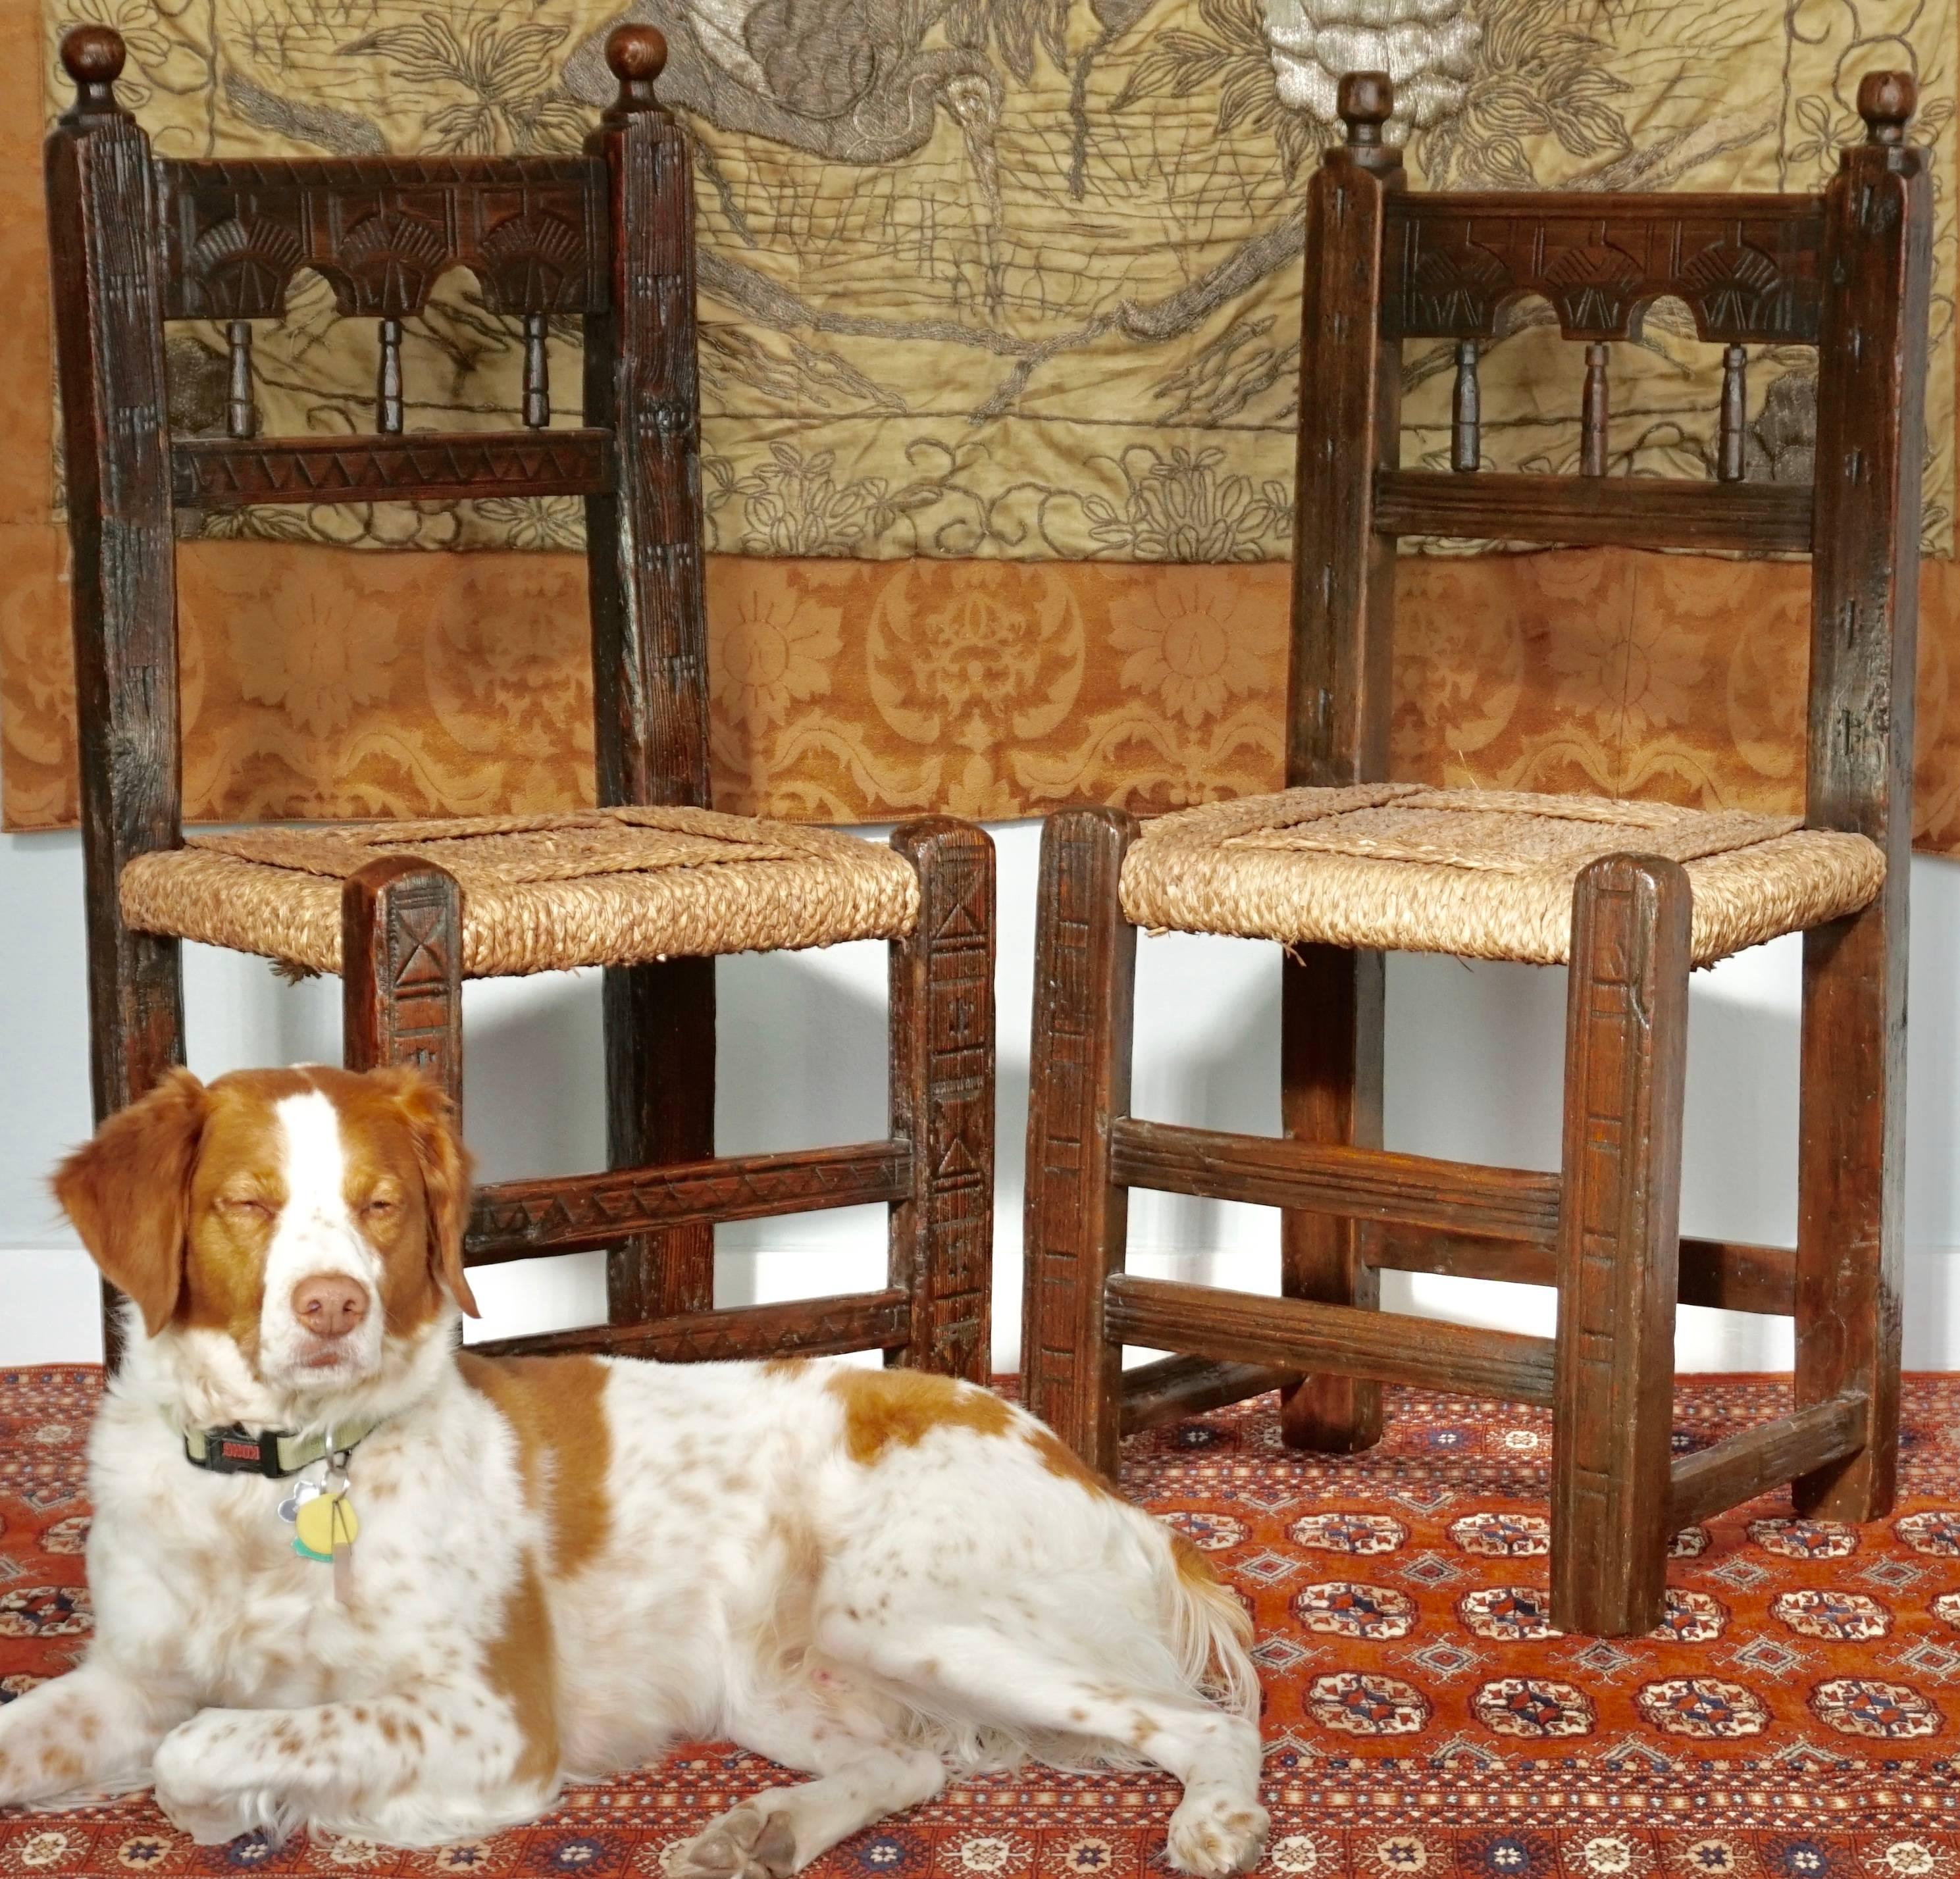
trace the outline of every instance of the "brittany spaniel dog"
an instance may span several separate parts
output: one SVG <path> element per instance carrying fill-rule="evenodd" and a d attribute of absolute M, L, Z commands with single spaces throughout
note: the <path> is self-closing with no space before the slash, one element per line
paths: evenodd
<path fill-rule="evenodd" d="M 458 1312 L 476 1311 L 461 1257 L 469 1172 L 443 1098 L 412 1072 L 311 1069 L 237 1073 L 206 1086 L 182 1070 L 109 1121 L 58 1171 L 55 1189 L 97 1263 L 130 1299 L 129 1352 L 94 1426 L 88 1566 L 98 1628 L 82 1666 L 0 1709 L 0 1804 L 153 1783 L 162 1811 L 200 1842 L 307 1826 L 406 1845 L 476 1836 L 535 1817 L 570 1781 L 641 1763 L 676 1740 L 727 1738 L 813 1779 L 754 1796 L 712 1823 L 677 1855 L 681 1879 L 782 1879 L 881 1816 L 934 1796 L 950 1775 L 1033 1756 L 1064 1766 L 1155 1762 L 1182 1781 L 1167 1852 L 1182 1871 L 1217 1876 L 1249 1868 L 1263 1846 L 1257 1687 L 1242 1607 L 1181 1536 L 1126 1504 L 1036 1421 L 986 1390 L 930 1375 L 784 1361 L 682 1366 L 579 1357 L 495 1360 L 457 1348 Z"/>

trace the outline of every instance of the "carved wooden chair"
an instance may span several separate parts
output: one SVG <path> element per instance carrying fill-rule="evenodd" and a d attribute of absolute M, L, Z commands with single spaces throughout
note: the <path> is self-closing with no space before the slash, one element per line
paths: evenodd
<path fill-rule="evenodd" d="M 993 857 L 982 831 L 943 818 L 912 822 L 884 845 L 711 812 L 708 768 L 692 192 L 682 133 L 653 95 L 665 45 L 651 28 L 621 27 L 606 49 L 619 94 L 578 156 L 249 161 L 159 160 L 113 93 L 125 48 L 107 28 L 77 28 L 61 49 L 78 95 L 48 139 L 47 180 L 72 548 L 94 1102 L 98 1118 L 138 1096 L 181 1056 L 180 939 L 197 939 L 342 975 L 349 1066 L 417 1063 L 460 1097 L 462 980 L 603 965 L 610 1172 L 485 1186 L 476 1194 L 466 1245 L 471 1264 L 609 1248 L 607 1326 L 504 1341 L 503 1350 L 587 1349 L 676 1358 L 883 1349 L 888 1361 L 985 1378 L 991 1210 Z M 587 516 L 600 809 L 582 814 L 258 831 L 186 840 L 181 827 L 173 511 L 270 503 L 449 499 L 485 494 L 582 496 Z M 864 938 L 891 943 L 891 1139 L 851 1147 L 714 1159 L 714 955 Z M 379 321 L 380 361 L 374 434 L 274 438 L 256 435 L 251 323 L 278 317 L 291 276 L 307 265 L 332 284 L 339 312 Z M 488 310 L 523 323 L 523 430 L 435 436 L 403 431 L 401 331 L 444 269 L 473 269 Z M 713 1302 L 712 1222 L 873 1202 L 890 1205 L 889 1283 L 861 1295 L 721 1311 Z M 172 439 L 166 425 L 164 322 L 223 321 L 231 347 L 228 435 Z M 584 424 L 553 427 L 546 379 L 546 322 L 572 314 L 584 327 Z"/>
<path fill-rule="evenodd" d="M 1285 1439 L 1297 1447 L 1345 1452 L 1378 1439 L 1382 1380 L 1550 1407 L 1553 1413 L 1551 1621 L 1573 1633 L 1637 1633 L 1659 1622 L 1670 1535 L 1787 1480 L 1800 1512 L 1860 1521 L 1885 1513 L 1894 1497 L 1900 1350 L 1899 1222 L 1914 662 L 1931 215 L 1927 157 L 1903 140 L 1914 88 L 1892 74 L 1867 77 L 1858 98 L 1869 132 L 1822 196 L 1417 194 L 1381 135 L 1392 101 L 1386 77 L 1351 75 L 1340 88 L 1347 142 L 1328 153 L 1309 191 L 1286 794 L 1171 814 L 1144 827 L 1111 810 L 1066 811 L 1047 825 L 1041 878 L 1028 1171 L 1023 1366 L 1028 1403 L 1086 1458 L 1109 1468 L 1122 1432 L 1280 1385 Z M 1565 796 L 1427 790 L 1387 781 L 1393 564 L 1398 536 L 1811 552 L 1815 619 L 1809 663 L 1808 815 L 1784 819 Z M 1562 1172 L 1553 1176 L 1385 1153 L 1380 1147 L 1384 949 L 1570 964 Z M 1685 1038 L 1690 967 L 1799 929 L 1804 936 L 1799 1229 L 1794 1251 L 1678 1238 Z M 1153 1124 L 1127 1114 L 1135 927 L 1271 938 L 1283 943 L 1282 1137 L 1256 1138 Z M 1662 294 L 1685 300 L 1704 339 L 1726 347 L 1716 481 L 1606 477 L 1608 350 Z M 1511 475 L 1478 469 L 1476 358 L 1507 301 L 1542 294 L 1587 354 L 1580 476 Z M 1669 1456 L 1672 1337 L 1676 1301 L 1795 1316 L 1797 1352 L 1793 1413 L 1679 1460 Z M 1281 1208 L 1282 1299 L 1125 1275 L 1126 1191 L 1137 1186 Z M 1745 346 L 1815 346 L 1818 401 L 1813 485 L 1742 482 Z M 1382 1267 L 1556 1284 L 1555 1340 L 1379 1314 Z M 1398 467 L 1402 342 L 1440 338 L 1457 346 L 1452 470 Z M 1123 1345 L 1178 1353 L 1124 1375 Z"/>

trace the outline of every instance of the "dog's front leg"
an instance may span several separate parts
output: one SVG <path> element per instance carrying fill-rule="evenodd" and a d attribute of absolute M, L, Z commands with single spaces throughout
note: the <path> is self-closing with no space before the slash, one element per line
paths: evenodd
<path fill-rule="evenodd" d="M 138 1785 L 147 1780 L 151 1755 L 167 1731 L 192 1712 L 189 1698 L 168 1694 L 102 1660 L 88 1661 L 72 1673 L 38 1686 L 0 1710 L 0 1806 L 43 1801 L 72 1792 Z"/>
<path fill-rule="evenodd" d="M 164 1814 L 200 1844 L 218 1844 L 259 1830 L 278 1842 L 306 1823 L 395 1843 L 429 1843 L 484 1833 L 531 1817 L 549 1803 L 558 1785 L 555 1744 L 532 1743 L 510 1704 L 489 1690 L 467 1685 L 423 1686 L 416 1693 L 282 1710 L 206 1709 L 170 1731 L 154 1755 L 156 1799 Z"/>

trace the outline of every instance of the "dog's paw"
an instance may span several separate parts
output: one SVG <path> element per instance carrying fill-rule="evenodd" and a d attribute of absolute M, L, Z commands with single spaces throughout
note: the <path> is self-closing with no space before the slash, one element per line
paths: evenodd
<path fill-rule="evenodd" d="M 1227 1876 L 1248 1872 L 1257 1864 L 1268 1836 L 1268 1815 L 1254 1798 L 1217 1788 L 1188 1793 L 1172 1816 L 1166 1839 L 1169 1862 L 1179 1871 L 1204 1879 L 1227 1879 Z"/>
<path fill-rule="evenodd" d="M 674 1879 L 787 1879 L 798 1867 L 793 1826 L 787 1814 L 779 1811 L 766 1812 L 753 1804 L 744 1804 L 719 1817 L 692 1841 L 680 1849 L 669 1868 Z"/>
<path fill-rule="evenodd" d="M 215 1750 L 223 1743 L 222 1724 L 214 1721 L 214 1712 L 207 1712 L 190 1719 L 166 1736 L 155 1752 L 153 1769 L 156 1804 L 168 1820 L 199 1846 L 222 1845 L 274 1824 L 254 1797 L 223 1783 L 213 1772 L 224 1764 Z"/>

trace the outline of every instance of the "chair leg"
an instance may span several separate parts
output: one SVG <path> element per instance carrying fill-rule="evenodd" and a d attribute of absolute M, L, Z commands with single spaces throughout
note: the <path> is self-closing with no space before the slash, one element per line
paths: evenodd
<path fill-rule="evenodd" d="M 1568 1003 L 1554 1388 L 1551 1572 L 1553 1623 L 1567 1632 L 1612 1637 L 1650 1630 L 1662 1617 L 1668 1545 L 1673 1334 L 1677 1286 L 1679 1184 L 1686 1042 L 1691 889 L 1684 870 L 1674 862 L 1622 854 L 1595 862 L 1581 874 L 1575 894 Z"/>
<path fill-rule="evenodd" d="M 1382 954 L 1312 945 L 1287 950 L 1282 962 L 1282 1128 L 1289 1139 L 1376 1149 L 1381 1146 L 1385 962 Z M 1296 1210 L 1282 1211 L 1281 1292 L 1287 1297 L 1373 1309 L 1379 1302 L 1379 1274 L 1364 1259 L 1367 1227 L 1354 1219 Z M 1379 1441 L 1382 1430 L 1382 1386 L 1361 1378 L 1320 1374 L 1306 1377 L 1281 1397 L 1281 1439 L 1293 1448 L 1337 1453 L 1360 1451 Z"/>
<path fill-rule="evenodd" d="M 716 1053 L 716 961 L 711 957 L 686 957 L 605 970 L 603 1013 L 607 1097 L 608 1165 L 618 1169 L 704 1159 L 714 1155 Z M 705 1222 L 635 1237 L 609 1251 L 606 1272 L 609 1323 L 625 1325 L 712 1308 L 714 1301 L 714 1229 Z"/>
<path fill-rule="evenodd" d="M 111 885 L 107 897 L 97 893 L 94 860 L 91 857 L 88 889 L 88 979 L 93 1109 L 97 1124 L 148 1091 L 167 1071 L 183 1062 L 183 1020 L 180 942 L 129 930 L 122 923 Z M 100 1281 L 100 1314 L 105 1375 L 113 1375 L 119 1366 L 123 1350 L 121 1310 L 123 1295 L 106 1279 Z"/>
<path fill-rule="evenodd" d="M 460 1119 L 462 1108 L 461 927 L 460 895 L 455 878 L 439 867 L 403 856 L 371 862 L 345 881 L 342 896 L 343 1059 L 347 1067 L 358 1071 L 398 1065 L 418 1067 L 447 1092 Z"/>
<path fill-rule="evenodd" d="M 994 1111 L 994 854 L 991 838 L 972 825 L 935 817 L 907 824 L 894 831 L 891 846 L 913 864 L 919 876 L 920 912 L 915 930 L 889 946 L 891 1131 L 914 1146 L 912 1191 L 889 1210 L 890 1282 L 911 1296 L 911 1342 L 887 1361 L 985 1382 L 990 1372 Z"/>
<path fill-rule="evenodd" d="M 1038 905 L 1026 1172 L 1022 1358 L 1024 1403 L 1086 1461 L 1113 1477 L 1118 1464 L 1122 1416 L 1121 1348 L 1105 1336 L 1105 1292 L 1108 1277 L 1124 1267 L 1128 1190 L 1110 1180 L 1110 1124 L 1129 1110 L 1136 931 L 1122 914 L 1118 885 L 1125 856 L 1138 831 L 1135 818 L 1118 810 L 1077 809 L 1051 816 L 1044 831 Z"/>
<path fill-rule="evenodd" d="M 1857 1453 L 1793 1483 L 1798 1512 L 1858 1522 L 1889 1513 L 1895 1494 L 1901 1335 L 1901 1185 L 1905 1095 L 1904 914 L 1888 883 L 1886 898 L 1855 917 L 1806 934 L 1802 1023 L 1795 1402 L 1801 1408 L 1850 1389 L 1864 1391 L 1868 1400 L 1866 1445 Z"/>

